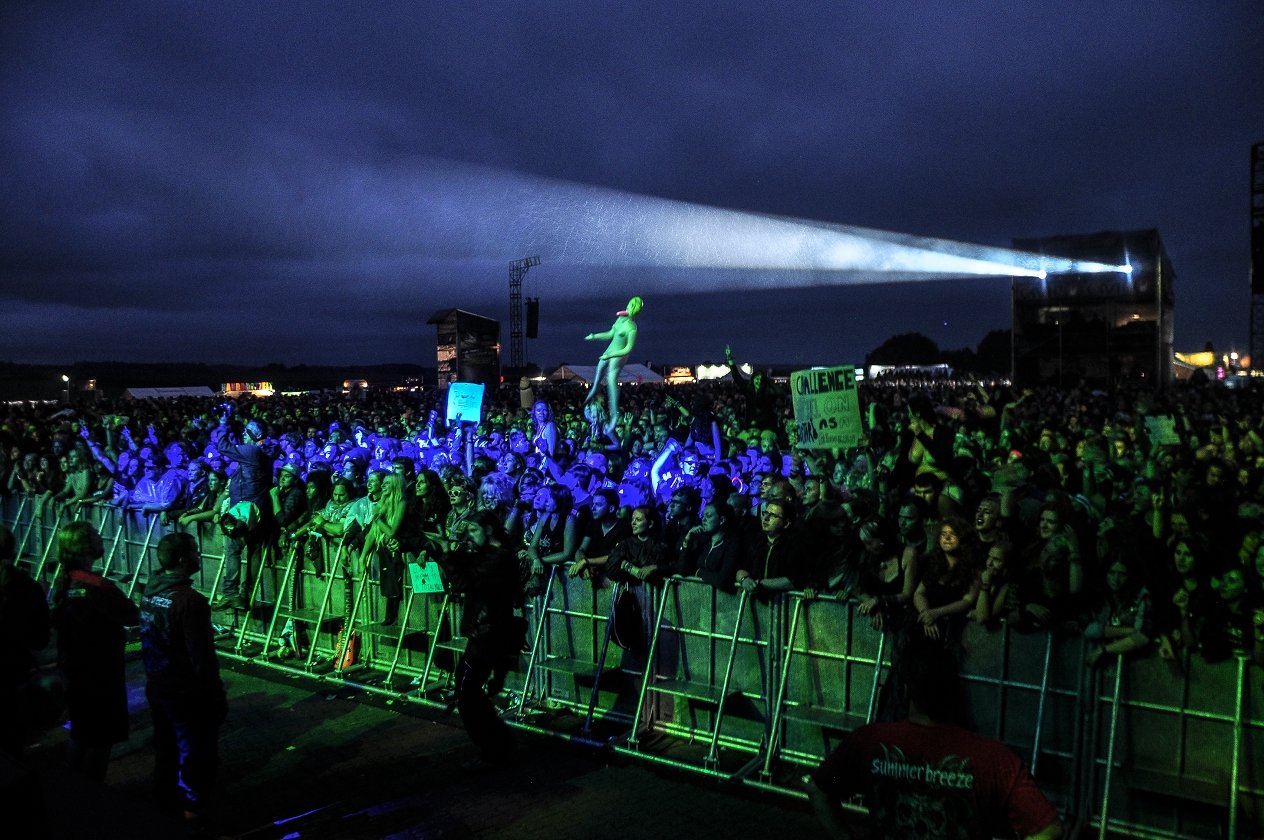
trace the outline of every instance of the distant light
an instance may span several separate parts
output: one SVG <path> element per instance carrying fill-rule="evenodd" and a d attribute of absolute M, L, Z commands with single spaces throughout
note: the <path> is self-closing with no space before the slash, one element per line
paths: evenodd
<path fill-rule="evenodd" d="M 1130 276 L 1133 272 L 1133 266 L 1130 264 L 1126 264 L 1119 267 L 1119 271 Z"/>
<path fill-rule="evenodd" d="M 1140 320 L 1141 316 L 1137 313 L 1133 313 L 1130 318 L 1135 321 Z"/>
<path fill-rule="evenodd" d="M 68 375 L 62 374 L 61 379 L 64 383 L 68 383 L 69 379 Z"/>
<path fill-rule="evenodd" d="M 1047 279 L 1047 271 L 1041 270 L 1037 273 L 1037 277 L 1042 280 Z"/>

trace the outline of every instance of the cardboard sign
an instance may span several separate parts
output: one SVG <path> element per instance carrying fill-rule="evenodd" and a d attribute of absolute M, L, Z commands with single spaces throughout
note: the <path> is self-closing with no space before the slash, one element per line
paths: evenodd
<path fill-rule="evenodd" d="M 854 367 L 846 366 L 792 372 L 790 379 L 792 401 L 799 448 L 813 450 L 844 449 L 857 446 L 862 435 L 859 401 Z"/>
<path fill-rule="evenodd" d="M 444 592 L 444 585 L 440 568 L 436 562 L 427 562 L 423 564 L 413 562 L 408 564 L 411 583 L 414 592 L 418 594 L 438 594 Z"/>
<path fill-rule="evenodd" d="M 446 420 L 449 426 L 462 422 L 478 423 L 481 419 L 482 406 L 485 387 L 482 383 L 454 382 L 448 385 L 447 394 Z"/>
<path fill-rule="evenodd" d="M 1146 428 L 1151 444 L 1160 446 L 1169 445 L 1178 445 L 1182 442 L 1176 430 L 1175 418 L 1170 415 L 1150 415 L 1145 418 Z"/>

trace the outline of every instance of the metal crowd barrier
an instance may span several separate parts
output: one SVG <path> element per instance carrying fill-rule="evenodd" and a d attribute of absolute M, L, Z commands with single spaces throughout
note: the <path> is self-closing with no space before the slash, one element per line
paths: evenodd
<path fill-rule="evenodd" d="M 659 584 L 627 587 L 641 621 L 637 639 L 620 627 L 626 650 L 611 638 L 618 587 L 570 577 L 559 567 L 550 569 L 545 592 L 527 604 L 528 645 L 506 687 L 505 719 L 515 727 L 613 748 L 623 755 L 802 798 L 801 777 L 849 730 L 877 718 L 889 682 L 893 645 L 845 598 L 787 593 L 771 601 L 717 591 L 696 578 L 672 578 Z M 1022 757 L 1077 836 L 1164 838 L 1260 836 L 1264 829 L 1264 680 L 1244 655 L 1216 665 L 1191 656 L 1177 666 L 1152 656 L 1115 659 L 1090 670 L 1084 663 L 1085 642 L 1077 636 L 1019 633 L 1004 625 L 992 630 L 970 625 L 963 639 L 963 676 L 977 730 L 1002 740 Z M 367 690 L 407 702 L 443 709 L 449 704 L 453 669 L 461 651 L 458 597 L 407 592 L 396 626 L 381 627 L 378 583 L 370 571 L 348 567 L 348 548 L 332 542 L 322 549 L 323 571 L 297 561 L 293 552 L 268 552 L 257 571 L 255 609 L 226 617 L 221 650 L 223 656 Z M 106 545 L 105 571 L 135 598 L 151 571 L 156 542 L 171 526 L 95 505 L 75 512 L 100 528 Z M 36 512 L 29 497 L 0 497 L 0 518 L 18 537 L 20 561 L 48 585 L 56 573 L 55 534 L 61 522 L 54 511 Z M 223 575 L 223 545 L 217 528 L 197 530 L 205 563 L 195 586 L 213 598 Z M 301 654 L 280 660 L 273 647 L 287 622 L 307 628 Z M 361 641 L 353 663 L 347 655 L 353 633 Z"/>

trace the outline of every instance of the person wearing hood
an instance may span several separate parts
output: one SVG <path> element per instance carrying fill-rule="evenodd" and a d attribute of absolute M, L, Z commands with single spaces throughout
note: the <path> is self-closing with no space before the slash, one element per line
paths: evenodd
<path fill-rule="evenodd" d="M 201 556 L 194 536 L 183 532 L 164 535 L 156 551 L 161 572 L 149 580 L 140 606 L 142 655 L 146 673 L 146 695 L 153 717 L 155 760 L 155 792 L 163 804 L 183 813 L 186 819 L 198 818 L 218 767 L 218 731 L 227 713 L 226 691 L 220 677 L 208 599 L 193 588 L 191 576 L 201 568 Z"/>

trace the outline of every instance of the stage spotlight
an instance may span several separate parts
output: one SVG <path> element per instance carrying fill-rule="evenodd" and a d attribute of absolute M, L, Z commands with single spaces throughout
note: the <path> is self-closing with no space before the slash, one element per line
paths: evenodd
<path fill-rule="evenodd" d="M 539 255 L 543 263 L 559 269 L 584 272 L 593 279 L 569 290 L 573 297 L 609 297 L 610 291 L 602 277 L 613 270 L 636 270 L 636 289 L 641 295 L 717 292 L 741 290 L 958 280 L 971 277 L 1030 278 L 1118 271 L 1117 265 L 825 222 L 724 209 L 499 170 L 426 159 L 388 187 L 397 200 L 381 204 L 385 213 L 361 219 L 375 238 L 407 243 L 407 260 L 423 253 L 428 261 L 498 261 L 506 249 Z M 478 220 L 475 226 L 453 220 Z"/>

